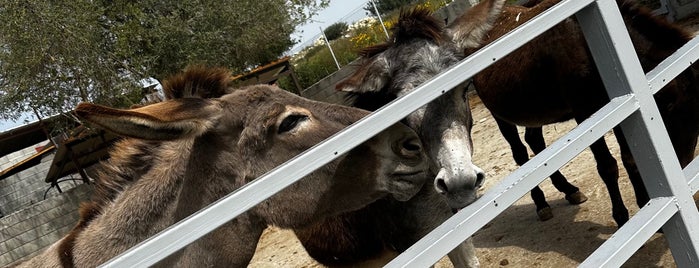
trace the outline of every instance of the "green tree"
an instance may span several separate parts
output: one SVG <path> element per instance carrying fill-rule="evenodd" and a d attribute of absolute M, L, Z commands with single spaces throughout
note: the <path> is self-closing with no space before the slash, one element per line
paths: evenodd
<path fill-rule="evenodd" d="M 343 33 L 348 29 L 348 27 L 347 23 L 343 22 L 337 22 L 325 28 L 324 33 L 325 35 L 328 40 L 334 40 L 339 38 L 342 37 Z"/>
<path fill-rule="evenodd" d="M 378 12 L 382 15 L 386 14 L 401 7 L 408 5 L 414 2 L 413 0 L 372 0 L 376 5 L 376 9 L 378 9 Z M 368 16 L 369 15 L 376 16 L 374 6 L 369 1 L 364 8 Z"/>
<path fill-rule="evenodd" d="M 35 110 L 42 116 L 57 114 L 72 109 L 79 101 L 88 101 L 113 106 L 127 106 L 141 100 L 144 79 L 153 78 L 160 80 L 190 64 L 204 64 L 228 67 L 237 71 L 274 60 L 295 43 L 290 36 L 295 27 L 305 22 L 321 7 L 327 5 L 328 0 L 281 0 L 189 1 L 159 0 L 130 1 L 124 0 L 79 0 L 33 1 L 3 0 L 0 10 L 0 118 L 15 119 L 23 113 Z"/>

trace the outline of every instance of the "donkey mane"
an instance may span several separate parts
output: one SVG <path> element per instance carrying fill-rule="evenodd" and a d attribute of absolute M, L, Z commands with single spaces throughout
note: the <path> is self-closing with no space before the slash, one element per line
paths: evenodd
<path fill-rule="evenodd" d="M 94 190 L 90 201 L 82 202 L 79 209 L 79 218 L 77 224 L 59 244 L 58 249 L 60 260 L 63 267 L 74 267 L 73 258 L 73 248 L 78 235 L 96 218 L 102 213 L 103 208 L 128 186 L 140 178 L 140 174 L 146 173 L 151 167 L 153 157 L 151 153 L 157 146 L 156 142 L 131 139 L 121 139 L 112 148 L 110 152 L 110 158 L 104 162 L 102 162 L 95 179 Z"/>
<path fill-rule="evenodd" d="M 411 42 L 416 39 L 425 39 L 438 45 L 443 43 L 444 39 L 443 33 L 444 29 L 443 23 L 433 16 L 431 11 L 426 8 L 417 6 L 411 9 L 403 9 L 396 24 L 391 29 L 391 38 L 387 41 L 382 43 L 364 48 L 357 53 L 364 59 L 358 69 L 364 69 L 370 62 L 370 58 L 385 51 L 391 47 Z M 367 92 L 361 93 L 347 92 L 344 99 L 354 107 L 374 111 L 397 97 L 395 94 L 382 91 L 377 92 Z M 336 86 L 339 88 L 348 81 L 343 81 Z"/>
<path fill-rule="evenodd" d="M 406 10 L 401 10 L 397 23 L 392 27 L 391 32 L 392 38 L 386 42 L 365 48 L 360 51 L 359 55 L 365 58 L 369 58 L 384 51 L 392 46 L 403 44 L 418 38 L 428 40 L 440 45 L 444 40 L 443 34 L 444 24 L 435 18 L 430 10 L 420 6 Z"/>
<path fill-rule="evenodd" d="M 208 98 L 213 98 L 222 96 L 230 92 L 229 84 L 231 76 L 230 71 L 225 68 L 213 68 L 200 65 L 194 65 L 186 68 L 184 72 L 168 78 L 163 83 L 163 91 L 167 99 L 171 99 L 191 97 Z"/>
<path fill-rule="evenodd" d="M 159 141 L 149 141 L 127 138 L 116 142 L 110 151 L 110 158 L 101 164 L 95 179 L 94 191 L 90 201 L 83 202 L 80 206 L 78 223 L 61 242 L 58 247 L 60 260 L 63 267 L 74 267 L 73 256 L 73 248 L 77 237 L 93 220 L 101 214 L 104 208 L 112 201 L 127 187 L 142 177 L 152 166 L 154 159 L 152 152 L 156 150 L 160 143 Z M 219 97 L 232 91 L 228 86 L 230 79 L 230 72 L 224 68 L 211 68 L 203 66 L 193 66 L 187 68 L 184 73 L 170 77 L 163 82 L 163 90 L 167 99 L 192 97 L 207 98 Z"/>
<path fill-rule="evenodd" d="M 103 163 L 96 179 L 95 192 L 92 198 L 94 205 L 92 209 L 100 212 L 104 206 L 115 198 L 126 187 L 141 177 L 146 171 L 150 169 L 153 158 L 152 152 L 158 147 L 159 141 L 148 141 L 133 139 L 123 139 L 114 145 L 110 153 L 110 159 Z M 163 83 L 163 89 L 168 99 L 193 97 L 206 98 L 216 98 L 228 93 L 232 90 L 228 87 L 230 72 L 224 68 L 212 68 L 198 65 L 187 68 L 183 73 L 168 78 Z"/>

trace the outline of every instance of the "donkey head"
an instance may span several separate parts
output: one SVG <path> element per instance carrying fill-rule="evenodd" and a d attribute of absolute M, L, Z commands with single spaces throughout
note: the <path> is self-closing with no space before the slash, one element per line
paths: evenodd
<path fill-rule="evenodd" d="M 131 110 L 119 110 L 91 104 L 81 104 L 76 109 L 76 113 L 85 120 L 127 137 L 149 140 L 159 140 L 170 143 L 191 144 L 185 178 L 213 182 L 225 191 L 230 192 L 299 154 L 368 114 L 363 110 L 307 100 L 272 86 L 261 85 L 235 90 L 212 90 L 205 86 L 209 93 L 200 92 L 198 88 L 207 84 L 190 79 L 193 91 L 188 96 L 206 96 L 210 98 L 177 98 Z M 357 209 L 387 194 L 391 194 L 399 200 L 407 200 L 419 191 L 426 178 L 427 164 L 424 160 L 421 144 L 412 129 L 396 124 L 327 165 L 321 168 L 254 208 L 254 212 L 267 222 L 284 227 L 302 226 L 322 217 Z M 218 97 L 214 97 L 226 92 L 232 92 Z"/>
<path fill-rule="evenodd" d="M 431 16 L 430 12 L 424 9 L 416 9 L 402 13 L 393 31 L 393 37 L 389 42 L 365 49 L 362 53 L 365 61 L 352 76 L 335 86 L 339 90 L 350 93 L 356 107 L 367 109 L 376 109 L 394 99 L 409 93 L 429 79 L 458 62 L 463 56 L 463 47 L 459 47 L 449 40 L 455 36 L 467 36 L 468 40 L 464 44 L 475 46 L 492 26 L 484 25 L 496 19 L 504 1 L 500 0 L 492 1 L 482 2 L 469 10 L 475 19 L 457 30 L 445 31 L 441 22 Z M 472 120 L 464 87 L 458 87 L 409 115 L 405 120 L 406 124 L 417 131 L 423 142 L 431 159 L 431 170 L 436 176 L 434 183 L 437 190 L 447 196 L 447 200 L 452 208 L 459 209 L 471 203 L 476 197 L 477 189 L 482 185 L 485 175 L 483 171 L 472 163 L 472 144 L 470 134 Z"/>

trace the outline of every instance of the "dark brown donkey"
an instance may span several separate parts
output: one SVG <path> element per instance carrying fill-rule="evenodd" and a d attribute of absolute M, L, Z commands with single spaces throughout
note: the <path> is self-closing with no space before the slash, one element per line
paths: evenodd
<path fill-rule="evenodd" d="M 511 129 L 515 124 L 533 128 L 570 119 L 582 121 L 605 104 L 609 99 L 576 22 L 570 18 L 474 77 L 478 92 L 483 102 L 497 119 Z M 417 9 L 402 15 L 389 42 L 364 50 L 364 62 L 352 76 L 338 85 L 338 89 L 357 95 L 356 104 L 367 109 L 378 107 L 410 91 L 421 83 L 538 14 L 559 1 L 555 0 L 528 3 L 530 7 L 503 6 L 505 0 L 484 0 L 470 9 L 446 28 L 426 11 Z M 693 74 L 691 70 L 683 73 L 654 96 L 682 167 L 692 159 L 699 132 L 699 91 Z M 644 70 L 648 71 L 690 39 L 690 33 L 676 26 L 652 17 L 648 11 L 629 2 L 618 1 Z M 628 212 L 622 201 L 618 186 L 618 167 L 602 138 L 591 146 L 601 176 L 609 191 L 613 208 L 612 215 L 620 226 L 628 220 Z M 309 247 L 319 240 L 338 241 L 340 236 L 361 237 L 367 233 L 365 227 L 347 219 L 344 225 L 326 233 L 316 232 L 317 236 L 303 243 L 312 255 L 331 256 L 337 253 L 338 246 L 331 244 L 324 247 Z M 428 109 L 414 114 L 424 118 L 420 121 L 406 120 L 407 124 L 416 130 L 421 137 L 432 161 L 436 159 L 431 149 L 439 146 L 425 137 L 439 136 L 440 130 L 431 124 L 453 117 L 454 112 Z M 620 144 L 623 161 L 635 190 L 638 204 L 643 206 L 649 199 L 623 135 L 616 127 L 615 133 Z M 441 100 L 432 109 L 458 107 L 456 103 L 464 101 L 463 89 L 455 89 L 448 95 L 451 101 Z M 365 249 L 361 243 L 342 250 L 349 252 Z M 530 132 L 533 137 L 543 146 L 542 134 Z M 450 187 L 438 178 L 434 181 L 437 187 Z M 574 202 L 584 201 L 584 197 Z"/>
<path fill-rule="evenodd" d="M 537 127 L 570 119 L 581 122 L 605 104 L 608 100 L 602 81 L 592 60 L 579 27 L 573 19 L 568 19 L 509 55 L 474 77 L 474 82 L 481 100 L 503 127 L 513 129 L 513 124 L 529 127 Z M 655 95 L 655 99 L 681 165 L 685 166 L 692 160 L 699 133 L 699 90 L 691 67 Z M 650 11 L 630 1 L 618 0 L 618 4 L 640 61 L 645 72 L 649 71 L 690 39 L 691 35 L 688 31 L 651 15 Z M 530 1 L 525 7 L 507 6 L 493 24 L 492 30 L 477 38 L 477 46 L 464 45 L 459 47 L 470 53 L 480 46 L 491 42 L 555 4 L 558 0 Z M 599 173 L 608 189 L 612 204 L 612 214 L 618 225 L 624 224 L 629 216 L 618 188 L 618 164 L 609 151 L 604 139 L 600 139 L 591 146 Z M 620 146 L 623 162 L 633 186 L 639 207 L 644 205 L 649 198 L 621 130 L 617 127 L 614 132 Z M 459 41 L 459 32 L 468 31 L 468 26 L 479 14 L 467 12 L 446 29 L 453 41 Z M 530 136 L 533 141 L 530 145 L 535 152 L 542 151 L 544 144 L 540 130 Z M 540 196 L 532 194 L 538 209 L 546 205 L 543 192 L 539 191 Z M 513 136 L 502 131 L 512 147 L 516 147 Z M 524 160 L 520 155 L 518 164 Z"/>
<path fill-rule="evenodd" d="M 363 110 L 307 100 L 272 86 L 258 85 L 234 90 L 228 87 L 228 71 L 216 69 L 197 69 L 173 79 L 170 84 L 179 98 L 130 110 L 121 110 L 90 104 L 81 104 L 76 109 L 77 115 L 89 122 L 130 138 L 120 141 L 110 153 L 111 157 L 96 180 L 96 193 L 93 201 L 81 206 L 81 221 L 69 234 L 42 253 L 24 263 L 19 267 L 95 267 L 272 169 L 368 114 Z M 407 127 L 396 124 L 335 160 L 324 166 L 195 242 L 160 265 L 167 267 L 245 267 L 254 254 L 258 239 L 268 224 L 289 228 L 298 228 L 328 216 L 358 209 L 386 195 L 405 201 L 417 193 L 425 181 L 427 165 L 417 135 Z"/>

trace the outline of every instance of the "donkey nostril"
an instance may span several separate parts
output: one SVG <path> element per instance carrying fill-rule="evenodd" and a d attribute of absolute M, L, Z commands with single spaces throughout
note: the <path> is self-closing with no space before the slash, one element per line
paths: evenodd
<path fill-rule="evenodd" d="M 443 179 L 439 178 L 435 180 L 435 186 L 437 190 L 440 194 L 443 194 L 448 193 L 448 188 L 445 181 Z"/>
<path fill-rule="evenodd" d="M 483 172 L 477 172 L 476 179 L 476 187 L 474 188 L 479 188 L 483 185 L 485 178 L 485 173 Z"/>
<path fill-rule="evenodd" d="M 411 138 L 406 140 L 403 142 L 403 148 L 408 151 L 415 152 L 420 152 L 422 148 L 421 149 L 421 144 L 419 139 L 415 138 Z"/>
<path fill-rule="evenodd" d="M 422 147 L 420 140 L 417 138 L 414 137 L 403 140 L 400 144 L 401 148 L 398 152 L 404 157 L 412 158 L 421 157 Z"/>

